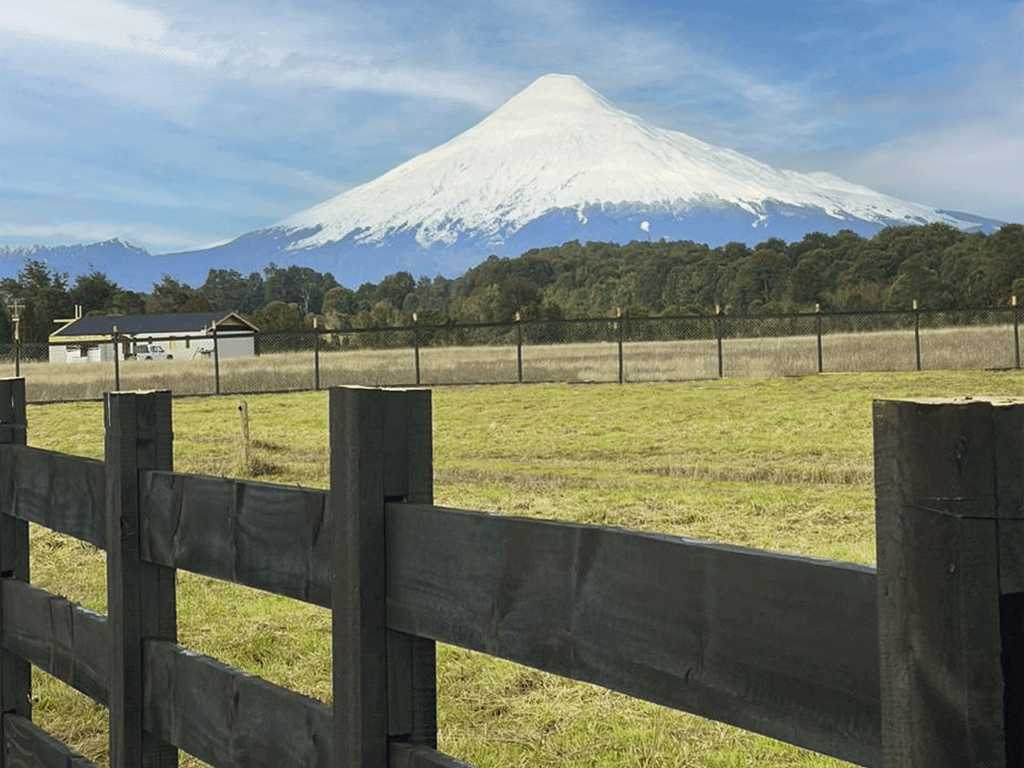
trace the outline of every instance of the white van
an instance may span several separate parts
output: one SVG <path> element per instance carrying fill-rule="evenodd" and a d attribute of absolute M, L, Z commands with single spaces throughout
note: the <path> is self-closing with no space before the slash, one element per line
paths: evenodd
<path fill-rule="evenodd" d="M 173 360 L 173 355 L 167 353 L 166 349 L 162 346 L 157 344 L 143 343 L 134 344 L 133 357 L 139 360 Z"/>

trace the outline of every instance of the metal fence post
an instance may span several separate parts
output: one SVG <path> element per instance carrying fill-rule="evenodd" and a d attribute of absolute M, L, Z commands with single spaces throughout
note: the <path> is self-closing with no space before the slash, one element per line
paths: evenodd
<path fill-rule="evenodd" d="M 29 582 L 29 526 L 27 522 L 6 514 L 7 510 L 0 510 L 0 578 Z M 11 652 L 0 649 L 0 707 L 3 713 L 10 713 L 31 718 L 31 668 L 28 662 Z M 24 379 L 0 379 L 0 443 L 8 445 L 26 445 L 26 404 Z M 21 764 L 8 759 L 6 748 L 0 750 L 0 768 Z M 0 717 L 0 739 L 4 736 L 4 717 Z M 2 595 L 0 591 L 0 617 L 3 612 Z"/>
<path fill-rule="evenodd" d="M 975 400 L 945 401 L 879 401 L 874 407 L 878 606 L 881 694 L 881 768 L 960 768 L 967 765 L 1000 768 L 1024 765 L 1024 738 L 1020 726 L 1024 695 L 1024 537 L 1019 468 L 1024 457 L 1024 406 Z"/>
<path fill-rule="evenodd" d="M 626 319 L 626 312 L 621 308 L 617 308 L 617 317 L 616 321 L 617 333 L 618 373 L 618 383 L 623 384 L 625 380 L 623 343 L 624 345 L 624 327 Z"/>
<path fill-rule="evenodd" d="M 418 312 L 412 312 L 413 330 L 413 339 L 415 363 L 415 382 L 417 386 L 421 383 L 420 347 L 418 320 Z"/>
<path fill-rule="evenodd" d="M 319 391 L 320 387 L 320 345 L 319 318 L 313 317 L 313 324 L 314 346 L 314 390 Z"/>
<path fill-rule="evenodd" d="M 213 349 L 214 370 L 215 384 L 215 394 L 221 394 L 220 367 L 219 362 L 219 351 L 218 332 L 215 324 L 212 329 Z"/>
<path fill-rule="evenodd" d="M 913 307 L 915 322 L 915 327 L 914 331 L 915 335 L 915 346 L 916 368 L 917 372 L 922 370 L 920 335 L 920 313 L 918 299 L 913 299 Z"/>
<path fill-rule="evenodd" d="M 1014 357 L 1015 368 L 1019 370 L 1021 366 L 1020 344 L 1019 337 L 1019 322 L 1020 318 L 1018 304 L 1017 295 L 1012 295 L 1011 300 L 1013 319 Z"/>
<path fill-rule="evenodd" d="M 823 324 L 820 303 L 815 303 L 816 321 L 817 351 L 817 373 L 823 373 L 823 347 L 822 342 Z"/>
<path fill-rule="evenodd" d="M 521 311 L 515 313 L 516 340 L 517 348 L 517 383 L 523 383 L 523 339 Z"/>
<path fill-rule="evenodd" d="M 333 527 L 332 646 L 334 755 L 330 765 L 366 768 L 398 764 L 387 757 L 393 742 L 436 747 L 436 643 L 387 629 L 387 572 L 386 509 L 389 502 L 433 503 L 431 399 L 429 390 L 388 391 L 377 389 L 331 387 L 329 400 L 330 488 L 328 499 Z"/>
<path fill-rule="evenodd" d="M 144 699 L 144 644 L 150 640 L 177 640 L 175 569 L 149 563 L 142 558 L 141 490 L 146 470 L 172 470 L 171 395 L 170 391 L 107 393 L 105 400 L 106 536 L 107 544 L 107 597 L 110 652 L 109 694 L 110 768 L 175 768 L 178 764 L 178 750 L 145 730 L 143 719 Z"/>
<path fill-rule="evenodd" d="M 120 338 L 118 328 L 115 324 L 112 329 L 112 340 L 114 363 L 114 391 L 120 391 L 120 375 L 119 360 Z"/>
<path fill-rule="evenodd" d="M 21 377 L 21 343 L 20 339 L 15 339 L 14 349 L 15 355 L 15 377 Z"/>
<path fill-rule="evenodd" d="M 723 378 L 724 374 L 723 343 L 722 313 L 720 305 L 716 304 L 715 309 L 715 323 L 717 343 L 717 356 L 718 378 Z"/>

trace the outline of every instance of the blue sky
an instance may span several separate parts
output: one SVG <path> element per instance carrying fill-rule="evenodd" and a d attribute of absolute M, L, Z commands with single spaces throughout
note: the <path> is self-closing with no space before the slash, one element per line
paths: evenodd
<path fill-rule="evenodd" d="M 0 244 L 78 242 L 119 236 L 159 252 L 208 245 L 266 225 L 361 182 L 459 133 L 544 72 L 576 73 L 618 105 L 662 125 L 799 170 L 828 170 L 909 200 L 1021 222 L 1024 215 L 1024 1 L 806 0 L 799 2 L 595 2 L 548 0 L 351 3 L 336 0 L 266 1 L 3 0 L 0 4 Z"/>

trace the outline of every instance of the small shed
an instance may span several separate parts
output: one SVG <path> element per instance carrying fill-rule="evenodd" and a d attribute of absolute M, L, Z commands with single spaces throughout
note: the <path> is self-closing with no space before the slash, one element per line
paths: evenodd
<path fill-rule="evenodd" d="M 187 360 L 212 354 L 215 334 L 220 358 L 234 358 L 254 355 L 256 327 L 236 312 L 214 312 L 105 316 L 82 316 L 80 308 L 76 308 L 76 318 L 58 321 L 61 325 L 50 337 L 49 362 L 78 363 L 112 361 L 115 353 L 113 337 L 116 326 L 119 344 L 116 352 L 121 360 L 135 357 L 137 349 L 157 345 L 165 351 L 166 359 Z"/>

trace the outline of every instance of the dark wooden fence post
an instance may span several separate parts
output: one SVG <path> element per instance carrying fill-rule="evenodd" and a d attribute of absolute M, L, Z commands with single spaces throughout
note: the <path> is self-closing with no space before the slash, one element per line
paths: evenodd
<path fill-rule="evenodd" d="M 716 304 L 715 309 L 715 328 L 717 344 L 717 360 L 718 378 L 723 378 L 724 374 L 723 341 L 723 322 L 721 306 Z"/>
<path fill-rule="evenodd" d="M 333 637 L 334 765 L 355 768 L 381 768 L 388 765 L 388 740 L 436 746 L 436 690 L 435 643 L 387 630 L 387 557 L 385 533 L 385 506 L 390 500 L 432 504 L 431 392 L 424 390 L 382 390 L 338 387 L 330 389 L 330 510 L 334 528 Z"/>
<path fill-rule="evenodd" d="M 0 768 L 8 766 L 6 751 L 2 746 L 6 744 L 2 714 L 13 713 L 26 718 L 31 718 L 31 669 L 30 664 L 11 652 L 0 650 Z M 29 538 L 28 523 L 6 514 L 0 509 L 0 576 L 25 582 L 29 581 Z M 0 379 L 0 444 L 26 445 L 26 407 L 24 378 Z M 0 599 L 0 626 L 2 626 L 3 606 Z"/>
<path fill-rule="evenodd" d="M 219 360 L 219 351 L 218 332 L 215 324 L 212 329 L 213 349 L 214 374 L 215 382 L 215 394 L 219 395 L 221 392 L 220 369 Z"/>
<path fill-rule="evenodd" d="M 105 400 L 105 461 L 106 465 L 108 621 L 111 646 L 109 694 L 111 768 L 170 768 L 177 765 L 177 750 L 143 730 L 143 642 L 148 639 L 176 640 L 175 570 L 140 560 L 140 495 L 141 473 L 147 470 L 172 470 L 171 392 L 107 393 Z"/>
<path fill-rule="evenodd" d="M 823 346 L 822 342 L 823 328 L 823 321 L 821 311 L 820 303 L 815 303 L 816 321 L 817 351 L 817 373 L 823 373 Z"/>
<path fill-rule="evenodd" d="M 1014 364 L 1016 369 L 1021 369 L 1020 341 L 1019 338 L 1019 320 L 1020 320 L 1017 296 L 1013 295 L 1011 299 L 1013 322 L 1014 358 Z"/>
<path fill-rule="evenodd" d="M 920 312 L 918 300 L 914 298 L 913 302 L 914 322 L 915 348 L 916 368 L 917 372 L 922 370 L 920 331 Z"/>
<path fill-rule="evenodd" d="M 965 400 L 940 402 L 879 401 L 875 403 L 874 418 L 877 546 L 883 768 L 961 768 L 965 766 L 1008 768 L 1024 766 L 1021 728 L 1024 700 L 1024 473 L 1024 406 Z"/>
<path fill-rule="evenodd" d="M 413 337 L 415 364 L 415 382 L 417 386 L 421 383 L 420 345 L 420 340 L 418 322 L 418 313 L 414 312 L 412 315 L 413 329 Z"/>
<path fill-rule="evenodd" d="M 114 325 L 112 329 L 112 341 L 114 361 L 114 391 L 120 391 L 120 375 L 119 360 L 120 338 L 118 326 Z"/>
<path fill-rule="evenodd" d="M 623 348 L 624 342 L 624 327 L 626 320 L 626 312 L 622 309 L 618 307 L 616 320 L 617 340 L 618 370 L 618 383 L 622 385 L 625 381 L 624 360 L 624 352 Z"/>
<path fill-rule="evenodd" d="M 321 338 L 319 330 L 319 318 L 314 317 L 313 322 L 314 350 L 314 390 L 319 391 L 320 387 L 320 354 Z"/>
<path fill-rule="evenodd" d="M 517 348 L 517 383 L 523 383 L 523 341 L 522 322 L 521 311 L 515 313 L 516 340 Z"/>

